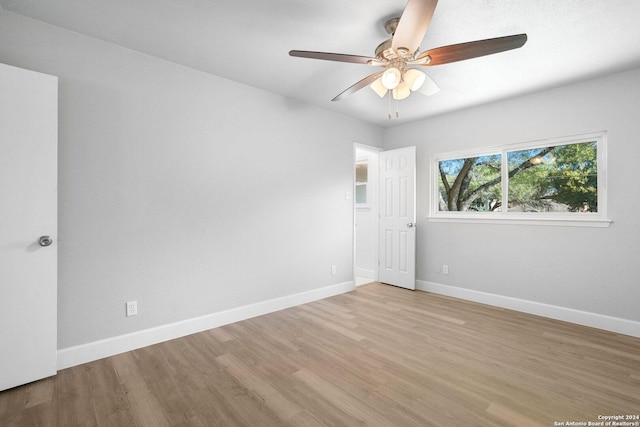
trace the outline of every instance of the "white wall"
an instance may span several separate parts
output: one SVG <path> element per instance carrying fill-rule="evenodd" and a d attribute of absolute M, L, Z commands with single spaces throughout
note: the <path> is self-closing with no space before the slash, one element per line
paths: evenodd
<path fill-rule="evenodd" d="M 417 256 L 417 278 L 425 282 L 493 294 L 640 322 L 640 243 L 639 197 L 640 169 L 637 165 L 640 154 L 640 69 L 630 71 L 517 98 L 461 111 L 385 130 L 384 147 L 389 149 L 413 145 L 417 146 L 417 211 L 418 215 Z M 609 228 L 595 228 L 447 223 L 428 222 L 429 159 L 432 154 L 457 150 L 588 133 L 601 130 L 608 130 L 608 213 L 613 222 Z M 449 264 L 450 274 L 445 276 L 439 271 L 442 264 Z M 437 102 L 436 94 L 430 102 Z"/>
<path fill-rule="evenodd" d="M 304 104 L 6 12 L 0 11 L 0 62 L 60 76 L 59 177 L 59 344 L 61 349 L 340 283 L 352 281 L 353 204 L 344 194 L 353 191 L 353 142 L 381 146 L 382 129 Z M 127 300 L 137 300 L 139 315 L 126 319 L 124 305 Z M 331 265 L 337 265 L 337 275 L 331 276 Z"/>

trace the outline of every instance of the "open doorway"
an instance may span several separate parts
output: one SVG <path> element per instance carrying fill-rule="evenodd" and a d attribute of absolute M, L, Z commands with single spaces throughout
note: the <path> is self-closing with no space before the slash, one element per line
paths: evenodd
<path fill-rule="evenodd" d="M 416 236 L 415 189 L 416 147 L 412 146 L 385 151 L 372 147 L 354 144 L 354 238 L 353 243 L 354 281 L 357 286 L 375 281 L 414 290 L 415 286 L 415 246 Z"/>
<path fill-rule="evenodd" d="M 354 144 L 354 244 L 354 279 L 356 286 L 376 281 L 378 280 L 378 228 L 379 224 L 378 211 L 378 157 L 380 149 L 373 147 L 358 144 Z"/>

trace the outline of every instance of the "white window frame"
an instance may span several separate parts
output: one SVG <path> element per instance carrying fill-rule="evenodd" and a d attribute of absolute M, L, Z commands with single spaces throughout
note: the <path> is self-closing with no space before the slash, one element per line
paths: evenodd
<path fill-rule="evenodd" d="M 371 191 L 370 184 L 371 186 L 371 181 L 369 177 L 370 170 L 370 163 L 368 158 L 364 157 L 356 160 L 355 165 L 363 164 L 367 165 L 367 182 L 357 182 L 357 173 L 354 173 L 354 203 L 357 208 L 364 208 L 369 209 L 371 204 L 369 200 L 371 196 Z M 357 186 L 365 186 L 365 193 L 366 201 L 363 203 L 357 203 Z"/>
<path fill-rule="evenodd" d="M 478 148 L 445 153 L 432 154 L 430 165 L 430 181 L 429 185 L 430 207 L 428 221 L 433 222 L 453 222 L 503 224 L 608 227 L 612 221 L 607 217 L 607 131 L 601 131 L 593 133 L 491 147 Z M 537 213 L 523 212 L 511 212 L 507 210 L 500 212 L 479 212 L 467 211 L 463 212 L 439 211 L 439 161 L 458 159 L 487 155 L 501 154 L 502 192 L 502 206 L 507 206 L 508 194 L 508 168 L 507 152 L 580 143 L 589 141 L 597 141 L 597 148 L 598 212 L 541 212 Z"/>

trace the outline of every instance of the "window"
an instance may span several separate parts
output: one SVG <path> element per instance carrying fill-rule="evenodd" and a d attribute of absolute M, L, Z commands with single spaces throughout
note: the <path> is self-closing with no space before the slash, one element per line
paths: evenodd
<path fill-rule="evenodd" d="M 489 154 L 478 156 L 438 161 L 439 185 L 439 211 L 493 211 L 497 204 L 497 200 L 501 200 L 501 154 Z"/>
<path fill-rule="evenodd" d="M 368 173 L 368 161 L 366 160 L 356 162 L 355 183 L 355 198 L 356 204 L 367 204 L 367 195 Z"/>
<path fill-rule="evenodd" d="M 610 221 L 606 218 L 606 133 L 595 134 L 527 143 L 433 156 L 432 167 L 432 198 L 430 219 L 484 221 L 554 222 L 569 225 L 607 226 Z"/>

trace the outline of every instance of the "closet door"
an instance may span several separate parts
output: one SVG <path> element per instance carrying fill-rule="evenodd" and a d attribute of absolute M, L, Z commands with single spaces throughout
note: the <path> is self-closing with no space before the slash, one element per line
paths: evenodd
<path fill-rule="evenodd" d="M 57 358 L 57 111 L 57 77 L 0 64 L 0 391 L 56 374 Z"/>

